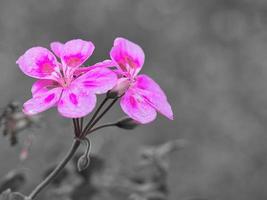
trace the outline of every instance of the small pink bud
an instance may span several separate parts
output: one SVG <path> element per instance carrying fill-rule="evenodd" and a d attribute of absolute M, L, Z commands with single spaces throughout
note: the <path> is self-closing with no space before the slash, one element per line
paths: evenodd
<path fill-rule="evenodd" d="M 124 94 L 127 89 L 129 88 L 130 84 L 130 82 L 128 78 L 121 78 L 117 80 L 117 85 L 116 83 L 115 87 L 110 90 L 109 95 L 111 98 L 114 97 L 118 97 Z"/>

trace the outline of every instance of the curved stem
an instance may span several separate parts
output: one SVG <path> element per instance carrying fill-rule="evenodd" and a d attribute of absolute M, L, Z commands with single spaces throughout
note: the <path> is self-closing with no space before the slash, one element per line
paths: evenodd
<path fill-rule="evenodd" d="M 88 157 L 91 151 L 91 143 L 89 139 L 85 137 L 83 139 L 86 144 L 86 150 L 84 154 Z"/>
<path fill-rule="evenodd" d="M 41 191 L 42 190 L 57 176 L 66 165 L 71 159 L 75 153 L 79 146 L 81 142 L 79 141 L 81 140 L 74 139 L 73 143 L 72 144 L 71 148 L 65 157 L 55 169 L 36 187 L 30 194 L 27 198 L 31 200 L 33 200 Z"/>

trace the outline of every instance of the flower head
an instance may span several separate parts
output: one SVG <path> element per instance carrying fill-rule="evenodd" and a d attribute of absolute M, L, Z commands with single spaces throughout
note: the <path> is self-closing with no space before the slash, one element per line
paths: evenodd
<path fill-rule="evenodd" d="M 23 110 L 26 114 L 31 115 L 39 113 L 48 109 L 54 106 L 57 106 L 59 113 L 63 116 L 71 118 L 77 118 L 85 116 L 92 111 L 96 104 L 96 94 L 105 93 L 116 85 L 117 75 L 106 67 L 101 67 L 101 62 L 92 67 L 80 67 L 92 54 L 95 48 L 92 42 L 78 39 L 68 41 L 64 44 L 57 42 L 51 43 L 51 48 L 54 53 L 43 47 L 33 47 L 26 51 L 17 61 L 17 63 L 22 71 L 28 76 L 39 79 L 33 85 L 31 90 L 33 98 L 24 103 Z M 54 54 L 61 59 L 60 63 L 54 55 Z"/>
<path fill-rule="evenodd" d="M 120 104 L 122 109 L 128 116 L 141 123 L 148 123 L 152 121 L 156 118 L 156 110 L 162 114 L 170 119 L 173 119 L 173 113 L 170 105 L 165 94 L 156 82 L 153 81 L 149 76 L 145 75 L 138 75 L 144 63 L 145 57 L 144 53 L 141 47 L 126 39 L 122 38 L 116 38 L 114 42 L 113 48 L 111 49 L 110 54 L 112 61 L 116 63 L 117 69 L 116 71 L 119 77 L 117 84 L 112 90 L 117 92 L 120 94 L 124 94 L 121 99 Z"/>

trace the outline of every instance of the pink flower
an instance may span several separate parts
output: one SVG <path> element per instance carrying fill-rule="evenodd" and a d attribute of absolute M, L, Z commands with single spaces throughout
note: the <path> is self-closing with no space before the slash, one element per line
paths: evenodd
<path fill-rule="evenodd" d="M 122 38 L 115 39 L 113 47 L 110 52 L 111 59 L 116 63 L 117 67 L 117 72 L 120 78 L 119 78 L 116 86 L 112 90 L 117 92 L 120 94 L 124 94 L 120 102 L 121 108 L 128 116 L 137 121 L 144 124 L 153 121 L 156 117 L 156 110 L 168 118 L 173 120 L 173 113 L 170 105 L 167 100 L 167 97 L 157 83 L 154 82 L 151 78 L 146 75 L 137 75 L 141 69 L 144 63 L 145 57 L 144 53 L 141 47 L 126 39 Z"/>
<path fill-rule="evenodd" d="M 51 49 L 60 59 L 62 63 L 58 62 L 54 54 L 47 49 L 42 47 L 33 47 L 26 51 L 17 61 L 17 63 L 22 71 L 28 76 L 39 79 L 33 85 L 31 90 L 33 98 L 24 103 L 23 111 L 27 114 L 32 115 L 37 114 L 50 108 L 56 105 L 60 114 L 65 117 L 74 118 L 82 117 L 90 113 L 96 105 L 96 94 L 100 94 L 105 93 L 116 85 L 117 78 L 116 74 L 107 68 L 98 63 L 97 66 L 91 68 L 89 67 L 84 70 L 80 67 L 92 54 L 95 48 L 92 42 L 77 39 L 66 42 L 65 44 L 57 42 L 51 43 Z"/>

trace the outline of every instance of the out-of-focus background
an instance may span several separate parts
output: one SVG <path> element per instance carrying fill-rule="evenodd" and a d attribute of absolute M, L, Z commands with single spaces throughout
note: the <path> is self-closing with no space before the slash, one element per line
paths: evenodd
<path fill-rule="evenodd" d="M 166 92 L 175 114 L 175 121 L 169 121 L 160 115 L 155 122 L 131 131 L 120 130 L 115 128 L 104 129 L 92 136 L 93 152 L 104 159 L 110 174 L 119 174 L 132 168 L 138 159 L 138 151 L 147 146 L 156 145 L 182 138 L 186 143 L 183 148 L 168 155 L 168 199 L 172 200 L 197 198 L 201 199 L 236 200 L 267 200 L 266 184 L 267 180 L 267 34 L 267 0 L 138 0 L 134 1 L 116 0 L 100 0 L 96 1 L 84 0 L 48 0 L 44 1 L 28 0 L 0 0 L 0 107 L 4 107 L 9 102 L 13 100 L 23 102 L 30 97 L 30 87 L 34 80 L 23 75 L 14 62 L 24 51 L 33 46 L 49 47 L 50 42 L 55 41 L 63 42 L 76 38 L 93 41 L 97 48 L 87 64 L 92 64 L 107 58 L 114 39 L 119 36 L 125 37 L 141 45 L 146 53 L 146 61 L 142 73 L 146 73 L 159 83 Z M 70 145 L 73 136 L 71 122 L 59 116 L 56 111 L 52 110 L 42 114 L 41 127 L 22 132 L 19 136 L 19 144 L 12 148 L 7 138 L 0 137 L 0 177 L 4 177 L 10 170 L 23 170 L 27 175 L 27 182 L 20 190 L 27 194 L 41 179 L 45 169 L 58 161 L 64 154 Z M 21 161 L 18 157 L 29 135 L 34 135 L 27 160 Z M 111 121 L 123 115 L 118 106 L 106 116 L 105 121 Z"/>

